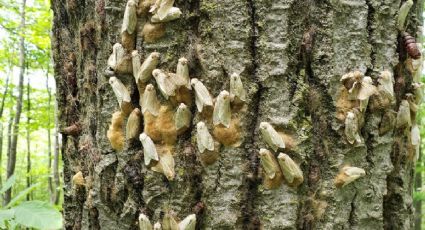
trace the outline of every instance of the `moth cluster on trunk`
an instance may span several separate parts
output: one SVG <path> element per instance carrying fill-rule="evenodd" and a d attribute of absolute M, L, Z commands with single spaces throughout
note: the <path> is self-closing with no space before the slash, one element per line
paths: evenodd
<path fill-rule="evenodd" d="M 230 76 L 229 89 L 221 91 L 215 99 L 200 79 L 190 77 L 188 60 L 183 57 L 178 60 L 175 72 L 160 67 L 161 53 L 153 52 L 145 56 L 135 49 L 139 17 L 149 18 L 143 27 L 143 38 L 150 37 L 159 38 L 157 29 L 164 25 L 163 23 L 178 19 L 182 13 L 179 8 L 173 6 L 175 0 L 129 0 L 126 5 L 121 32 L 121 43 L 116 43 L 108 60 L 107 76 L 111 87 L 116 97 L 120 110 L 113 113 L 107 136 L 113 149 L 118 152 L 122 152 L 128 147 L 126 143 L 140 142 L 143 149 L 144 163 L 148 169 L 163 174 L 169 181 L 173 181 L 176 175 L 174 158 L 179 137 L 191 130 L 192 123 L 196 121 L 195 136 L 194 140 L 197 144 L 197 154 L 203 165 L 207 166 L 216 162 L 219 156 L 221 146 L 237 147 L 242 143 L 240 115 L 246 110 L 247 93 L 243 85 L 240 75 L 235 73 Z M 147 216 L 141 214 L 139 218 L 140 229 L 194 229 L 196 224 L 196 214 L 191 215 L 178 223 L 173 216 L 165 214 L 162 224 L 158 223 L 152 226 Z M 132 103 L 134 84 L 125 80 L 125 76 L 131 74 L 134 78 L 139 96 L 139 104 Z M 193 113 L 191 108 L 195 106 L 197 112 Z"/>

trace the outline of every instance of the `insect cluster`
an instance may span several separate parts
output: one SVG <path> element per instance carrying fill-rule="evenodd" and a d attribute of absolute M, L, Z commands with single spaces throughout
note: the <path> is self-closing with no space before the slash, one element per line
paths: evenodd
<path fill-rule="evenodd" d="M 196 224 L 196 215 L 192 214 L 188 216 L 184 219 L 181 221 L 179 223 L 171 212 L 167 212 L 164 216 L 162 221 L 162 225 L 160 222 L 155 223 L 152 227 L 152 225 L 148 217 L 144 214 L 140 214 L 138 219 L 139 225 L 139 229 L 142 230 L 162 230 L 160 229 L 169 230 L 195 230 Z"/>
<path fill-rule="evenodd" d="M 300 168 L 298 164 L 288 155 L 284 153 L 278 152 L 285 149 L 285 143 L 282 135 L 278 132 L 275 129 L 272 125 L 267 122 L 261 122 L 259 128 L 260 133 L 263 141 L 272 149 L 274 153 L 264 148 L 259 150 L 259 156 L 262 168 L 263 186 L 267 189 L 274 189 L 279 188 L 283 181 L 285 180 L 288 185 L 292 187 L 297 187 L 302 184 L 304 180 L 303 173 Z M 278 155 L 276 159 L 275 153 Z"/>

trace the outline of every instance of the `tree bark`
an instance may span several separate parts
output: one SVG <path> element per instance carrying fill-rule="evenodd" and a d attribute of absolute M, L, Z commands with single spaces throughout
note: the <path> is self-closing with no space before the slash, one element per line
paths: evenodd
<path fill-rule="evenodd" d="M 8 92 L 10 75 L 8 74 L 6 78 L 5 85 L 5 89 L 4 89 L 0 107 L 0 118 L 4 117 L 3 116 L 5 102 Z M 3 122 L 0 122 L 0 165 L 2 165 L 3 153 L 4 134 L 4 127 Z M 2 169 L 0 166 L 0 186 L 2 186 Z"/>
<path fill-rule="evenodd" d="M 363 1 L 225 0 L 203 0 L 175 1 L 184 14 L 178 20 L 166 23 L 165 36 L 152 43 L 143 40 L 141 32 L 147 19 L 139 16 L 136 48 L 143 57 L 154 51 L 162 53 L 159 68 L 173 72 L 179 58 L 184 56 L 189 60 L 190 76 L 201 80 L 215 97 L 222 90 L 229 90 L 229 80 L 232 73 L 240 74 L 248 94 L 245 108 L 234 115 L 240 119 L 242 144 L 238 147 L 221 147 L 219 160 L 208 167 L 201 164 L 196 142 L 196 123 L 203 119 L 192 105 L 193 118 L 191 131 L 179 137 L 174 154 L 176 178 L 170 182 L 161 174 L 151 171 L 144 165 L 141 145 L 128 143 L 121 153 L 112 149 L 106 135 L 112 114 L 119 108 L 105 72 L 113 44 L 120 41 L 120 30 L 125 7 L 125 1 L 86 1 L 82 4 L 71 0 L 65 2 L 56 0 L 53 4 L 54 18 L 52 45 L 60 115 L 60 126 L 64 128 L 77 124 L 83 129 L 78 135 L 63 135 L 62 152 L 64 164 L 64 200 L 66 229 L 137 229 L 137 216 L 142 212 L 148 215 L 152 222 L 160 221 L 164 213 L 171 208 L 181 219 L 194 212 L 197 214 L 197 228 L 202 229 L 410 229 L 414 226 L 412 196 L 414 165 L 408 133 L 393 129 L 382 136 L 378 132 L 384 113 L 389 110 L 397 111 L 404 94 L 411 91 L 412 76 L 404 64 L 408 58 L 395 21 L 402 2 L 370 0 Z M 394 71 L 397 105 L 385 110 L 368 108 L 361 134 L 364 141 L 357 145 L 349 145 L 344 134 L 344 122 L 337 117 L 342 86 L 340 76 L 358 69 L 376 82 L 382 70 Z M 286 152 L 300 163 L 305 180 L 297 189 L 285 184 L 274 190 L 267 190 L 261 183 L 258 149 L 266 147 L 257 128 L 262 121 L 270 122 L 279 132 L 285 133 Z M 336 188 L 333 181 L 345 164 L 365 168 L 366 176 L 342 188 Z M 409 14 L 407 31 L 414 35 L 421 21 L 422 1 L 416 1 Z M 132 104 L 138 108 L 139 96 L 132 75 L 117 75 L 131 90 Z M 72 187 L 72 177 L 80 170 L 85 177 L 85 188 Z"/>
<path fill-rule="evenodd" d="M 25 69 L 25 39 L 24 35 L 20 35 L 19 38 L 19 66 L 20 70 L 19 74 L 18 93 L 18 97 L 16 101 L 16 111 L 13 126 L 13 132 L 12 136 L 10 153 L 8 157 L 7 172 L 7 178 L 9 178 L 14 174 L 16 162 L 17 145 L 19 133 L 19 126 L 22 108 L 23 100 L 23 88 Z M 20 16 L 21 17 L 20 28 L 21 33 L 24 33 L 25 27 L 25 14 L 26 0 L 22 0 Z M 11 195 L 12 187 L 6 191 L 4 199 L 4 203 L 7 204 L 11 199 Z"/>
<path fill-rule="evenodd" d="M 48 95 L 48 115 L 49 113 L 48 124 L 47 134 L 48 140 L 48 173 L 49 177 L 48 179 L 48 183 L 50 198 L 51 203 L 55 203 L 55 190 L 53 186 L 53 176 L 54 176 L 52 172 L 52 159 L 51 142 L 51 138 L 50 123 L 51 125 L 50 117 L 51 97 L 51 90 L 49 86 L 49 82 L 48 69 L 46 72 L 46 88 Z"/>
<path fill-rule="evenodd" d="M 27 152 L 26 161 L 27 159 L 26 176 L 26 184 L 27 188 L 31 187 L 32 180 L 31 177 L 31 140 L 30 136 L 31 130 L 30 132 L 31 112 L 30 92 L 30 77 L 28 77 L 27 86 L 27 115 L 26 113 L 27 119 L 27 131 L 26 136 Z M 26 199 L 31 201 L 32 197 L 32 192 L 31 192 L 27 194 Z"/>

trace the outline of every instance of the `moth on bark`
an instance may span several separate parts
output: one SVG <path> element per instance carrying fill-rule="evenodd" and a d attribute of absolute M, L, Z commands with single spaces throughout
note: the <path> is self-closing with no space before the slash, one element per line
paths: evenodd
<path fill-rule="evenodd" d="M 181 103 L 178 107 L 174 117 L 176 128 L 178 133 L 181 133 L 188 129 L 190 127 L 191 119 L 191 113 L 188 107 L 183 103 Z"/>
<path fill-rule="evenodd" d="M 126 116 L 132 112 L 133 108 L 133 107 L 131 103 L 131 99 L 129 91 L 121 81 L 115 77 L 110 77 L 109 82 L 113 90 L 118 101 L 120 107 Z"/>
<path fill-rule="evenodd" d="M 117 151 L 121 151 L 123 149 L 125 136 L 124 138 L 123 124 L 124 122 L 124 117 L 123 113 L 121 111 L 117 112 L 116 112 L 112 115 L 112 119 L 111 124 L 107 132 L 107 136 L 110 142 L 113 149 Z"/>
<path fill-rule="evenodd" d="M 166 73 L 159 69 L 155 69 L 152 73 L 163 96 L 167 99 L 171 96 L 175 96 L 176 86 L 174 83 L 171 79 L 170 75 L 166 74 Z"/>
<path fill-rule="evenodd" d="M 155 88 L 154 87 L 152 84 L 150 84 L 146 86 L 145 91 L 143 94 L 140 105 L 141 105 L 143 115 L 145 112 L 149 112 L 150 113 L 154 116 L 158 116 L 159 115 L 160 103 L 157 97 Z"/>
<path fill-rule="evenodd" d="M 361 143 L 361 138 L 359 132 L 359 121 L 358 117 L 355 112 L 350 111 L 349 113 L 348 111 L 345 121 L 345 133 L 347 140 L 350 144 L 359 143 Z"/>
<path fill-rule="evenodd" d="M 303 182 L 304 178 L 303 179 L 303 174 L 300 168 L 287 154 L 281 153 L 278 156 L 278 162 L 283 175 L 288 184 L 295 187 L 299 186 Z"/>
<path fill-rule="evenodd" d="M 195 230 L 196 226 L 196 215 L 194 214 L 192 214 L 188 216 L 179 223 L 179 230 Z"/>
<path fill-rule="evenodd" d="M 195 93 L 195 101 L 197 108 L 199 112 L 202 112 L 204 107 L 207 106 L 213 106 L 213 101 L 211 96 L 208 90 L 202 82 L 195 78 L 194 78 L 192 79 L 191 80 L 191 84 L 194 89 Z"/>
<path fill-rule="evenodd" d="M 107 63 L 110 68 L 116 73 L 131 73 L 132 71 L 132 64 L 130 59 L 131 57 L 126 55 L 126 52 L 123 46 L 119 43 L 115 43 L 113 46 L 113 51 L 109 58 L 108 59 Z"/>
<path fill-rule="evenodd" d="M 137 13 L 136 8 L 138 4 L 135 0 L 129 0 L 126 5 L 125 11 L 124 14 L 123 22 L 121 30 L 121 33 L 127 32 L 129 34 L 133 34 L 136 28 L 137 22 Z"/>
<path fill-rule="evenodd" d="M 231 120 L 231 119 L 230 96 L 228 92 L 224 90 L 225 91 L 221 91 L 216 101 L 213 112 L 213 121 L 214 125 L 217 125 L 221 124 L 228 128 L 229 128 Z"/>
<path fill-rule="evenodd" d="M 162 226 L 163 230 L 180 230 L 177 222 L 173 216 L 169 213 L 166 213 L 164 216 L 162 223 Z"/>
<path fill-rule="evenodd" d="M 143 132 L 140 136 L 140 140 L 143 146 L 144 152 L 144 161 L 145 165 L 149 165 L 151 162 L 151 160 L 159 161 L 159 159 L 157 151 L 154 143 L 150 137 L 144 133 Z"/>
<path fill-rule="evenodd" d="M 151 223 L 150 222 L 150 221 L 147 216 L 142 213 L 139 216 L 138 220 L 139 224 L 139 230 L 152 230 L 153 228 Z"/>
<path fill-rule="evenodd" d="M 277 151 L 279 149 L 283 149 L 285 148 L 285 144 L 283 139 L 279 133 L 274 129 L 272 125 L 267 122 L 261 122 L 259 127 L 262 138 L 274 151 Z"/>
<path fill-rule="evenodd" d="M 246 102 L 246 91 L 244 88 L 240 75 L 236 73 L 234 73 L 231 75 L 230 82 L 230 93 L 231 101 L 237 103 Z"/>
<path fill-rule="evenodd" d="M 204 153 L 206 149 L 207 150 L 212 151 L 214 150 L 214 140 L 213 138 L 209 132 L 207 127 L 204 122 L 198 122 L 197 125 L 197 141 L 198 151 L 199 149 L 200 153 Z"/>
<path fill-rule="evenodd" d="M 264 176 L 263 177 L 263 185 L 268 189 L 274 189 L 280 186 L 283 180 L 282 175 L 282 171 L 281 173 L 280 167 L 273 153 L 266 149 L 261 148 L 259 152 L 259 156 Z"/>
<path fill-rule="evenodd" d="M 162 226 L 158 221 L 156 224 L 155 222 L 153 229 L 156 230 L 162 230 Z"/>
<path fill-rule="evenodd" d="M 182 15 L 182 13 L 180 9 L 176 7 L 171 7 L 173 8 L 170 8 L 165 17 L 161 19 L 158 14 L 154 14 L 151 18 L 151 21 L 152 23 L 167 22 L 171 21 L 176 20 Z"/>
<path fill-rule="evenodd" d="M 348 166 L 344 166 L 340 172 L 335 179 L 335 186 L 339 188 L 343 187 L 353 182 L 361 177 L 365 176 L 366 174 L 365 170 L 361 168 Z"/>
<path fill-rule="evenodd" d="M 142 115 L 141 111 L 137 108 L 132 111 L 128 119 L 126 129 L 126 136 L 128 140 L 134 139 L 138 138 L 140 134 L 142 131 L 141 125 L 142 121 Z"/>
<path fill-rule="evenodd" d="M 369 98 L 369 97 L 377 92 L 376 87 L 372 84 L 373 80 L 369 77 L 364 77 L 362 72 L 358 71 L 354 71 L 346 74 L 342 76 L 340 80 L 349 92 L 349 100 L 365 100 Z"/>
<path fill-rule="evenodd" d="M 386 70 L 385 70 L 383 71 L 382 71 L 378 79 L 378 90 L 379 94 L 387 100 L 390 104 L 394 104 L 395 103 L 395 99 L 394 86 L 393 88 L 394 83 L 394 79 L 393 75 L 390 71 Z"/>
<path fill-rule="evenodd" d="M 414 82 L 413 84 L 412 82 L 413 92 L 413 93 L 415 97 L 415 101 L 417 105 L 420 105 L 422 103 L 423 97 L 423 92 L 424 84 L 421 82 Z"/>
<path fill-rule="evenodd" d="M 160 57 L 160 53 L 156 52 L 152 52 L 144 61 L 142 65 L 140 67 L 137 73 L 136 82 L 140 82 L 145 83 L 149 81 L 152 76 L 152 73 L 154 69 L 155 69 L 159 62 Z"/>
<path fill-rule="evenodd" d="M 416 124 L 412 127 L 411 132 L 411 143 L 415 148 L 415 159 L 417 160 L 419 157 L 420 151 L 420 143 L 421 139 L 420 134 L 420 130 L 417 124 Z"/>
<path fill-rule="evenodd" d="M 410 127 L 412 122 L 411 123 L 410 107 L 409 102 L 406 100 L 402 100 L 400 104 L 399 109 L 397 114 L 396 123 L 396 128 L 401 128 Z"/>
<path fill-rule="evenodd" d="M 133 75 L 135 79 L 137 85 L 138 81 L 138 75 L 141 65 L 141 58 L 139 52 L 137 50 L 133 50 L 132 55 L 132 61 Z"/>
<path fill-rule="evenodd" d="M 406 0 L 402 5 L 399 10 L 398 18 L 397 22 L 398 28 L 400 31 L 404 31 L 405 27 L 405 24 L 406 18 L 410 10 L 413 5 L 413 1 L 411 0 Z"/>
<path fill-rule="evenodd" d="M 190 78 L 189 73 L 188 62 L 186 58 L 180 58 L 178 61 L 177 67 L 176 70 L 176 77 L 183 80 L 181 81 L 185 83 L 184 85 L 187 89 L 191 90 Z"/>

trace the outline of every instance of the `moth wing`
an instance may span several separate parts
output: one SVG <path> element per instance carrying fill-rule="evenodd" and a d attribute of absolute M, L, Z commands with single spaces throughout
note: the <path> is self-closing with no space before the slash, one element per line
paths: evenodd
<path fill-rule="evenodd" d="M 194 214 L 192 214 L 188 216 L 183 220 L 179 223 L 179 229 L 182 230 L 195 230 L 196 224 L 196 215 Z"/>
<path fill-rule="evenodd" d="M 418 146 L 420 143 L 420 131 L 418 125 L 414 125 L 412 128 L 411 133 L 411 144 L 415 146 Z"/>
<path fill-rule="evenodd" d="M 146 215 L 142 214 L 140 214 L 138 220 L 139 218 L 139 229 L 146 230 L 152 230 L 153 228 L 149 220 Z"/>
<path fill-rule="evenodd" d="M 282 137 L 279 134 L 271 125 L 267 128 L 268 135 L 270 139 L 271 142 L 277 147 L 276 150 L 275 150 L 276 152 L 277 148 L 285 148 L 285 144 Z"/>
<path fill-rule="evenodd" d="M 265 156 L 261 157 L 261 160 L 263 168 L 265 173 L 269 179 L 273 179 L 276 175 L 275 167 L 276 167 L 275 163 L 273 161 L 273 157 L 275 156 L 270 156 L 273 154 L 269 153 Z"/>
<path fill-rule="evenodd" d="M 231 120 L 231 116 L 230 103 L 229 99 L 227 99 L 219 98 L 216 103 L 213 113 L 213 121 L 214 125 L 222 124 L 226 127 L 229 128 Z"/>
<path fill-rule="evenodd" d="M 133 33 L 135 30 L 137 22 L 137 15 L 136 2 L 133 0 L 129 0 L 127 4 L 125 9 L 122 27 L 121 32 L 122 33 L 126 31 L 130 34 L 134 34 Z"/>
<path fill-rule="evenodd" d="M 171 215 L 167 213 L 167 215 L 166 213 L 163 219 L 163 229 L 170 230 L 179 230 L 179 227 L 176 221 Z"/>
<path fill-rule="evenodd" d="M 199 82 L 194 86 L 196 87 L 195 90 L 197 94 L 198 94 L 200 99 L 202 100 L 203 104 L 207 105 L 208 106 L 212 106 L 213 104 L 211 96 L 208 90 L 205 86 L 205 85 L 200 82 Z"/>
<path fill-rule="evenodd" d="M 181 108 L 179 107 L 176 112 L 175 117 L 175 121 L 176 129 L 178 130 L 184 127 L 189 127 L 190 125 L 191 118 L 191 114 L 187 107 L 183 108 Z"/>
<path fill-rule="evenodd" d="M 167 15 L 169 11 L 172 7 L 174 3 L 174 0 L 162 0 L 160 4 L 159 8 L 156 13 L 161 21 L 162 20 L 163 20 Z"/>
<path fill-rule="evenodd" d="M 156 149 L 156 148 L 153 142 L 149 136 L 145 137 L 147 138 L 141 140 L 144 148 L 144 159 L 145 165 L 149 165 L 152 159 L 153 160 L 158 161 L 159 159 Z"/>
<path fill-rule="evenodd" d="M 133 75 L 135 78 L 136 83 L 138 83 L 139 71 L 141 67 L 141 59 L 139 54 L 137 50 L 135 50 L 134 52 L 133 50 L 132 57 L 133 74 Z"/>
<path fill-rule="evenodd" d="M 374 94 L 378 93 L 377 92 L 376 87 L 374 85 L 367 83 L 362 83 L 358 93 L 357 99 L 361 100 L 365 100 L 367 99 Z"/>

